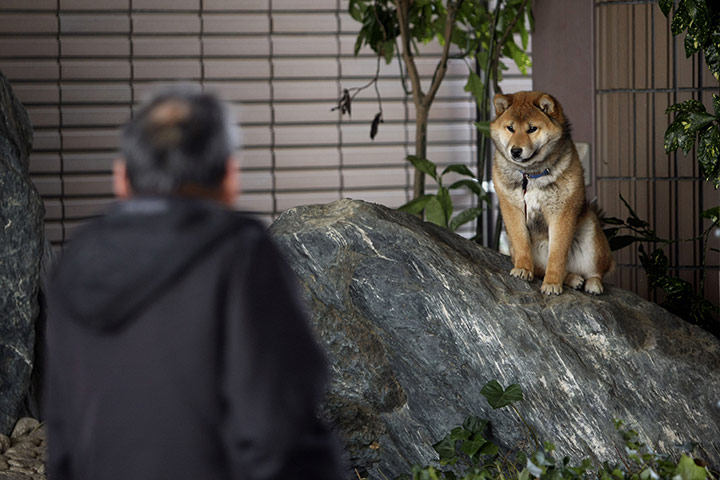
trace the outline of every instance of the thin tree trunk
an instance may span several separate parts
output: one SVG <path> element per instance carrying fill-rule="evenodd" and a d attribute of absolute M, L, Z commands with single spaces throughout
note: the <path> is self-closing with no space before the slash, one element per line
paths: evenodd
<path fill-rule="evenodd" d="M 416 103 L 416 121 L 415 144 L 415 156 L 422 158 L 426 158 L 427 150 L 427 133 L 429 109 Z M 419 170 L 415 169 L 414 178 L 414 183 L 413 198 L 417 198 L 421 196 L 425 193 L 425 174 Z"/>
<path fill-rule="evenodd" d="M 427 127 L 429 110 L 441 83 L 446 73 L 452 33 L 459 8 L 464 0 L 448 1 L 448 9 L 445 29 L 443 50 L 435 71 L 427 95 L 422 91 L 419 73 L 415 64 L 410 42 L 410 27 L 408 17 L 408 10 L 412 0 L 394 0 L 396 5 L 402 48 L 401 52 L 412 87 L 413 98 L 416 110 L 416 120 L 415 155 L 420 158 L 426 158 L 427 148 Z M 414 177 L 413 198 L 417 198 L 425 193 L 425 174 L 416 169 Z"/>

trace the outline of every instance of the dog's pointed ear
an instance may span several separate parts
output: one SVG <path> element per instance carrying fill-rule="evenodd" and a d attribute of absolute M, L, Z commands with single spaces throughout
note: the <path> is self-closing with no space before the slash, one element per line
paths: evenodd
<path fill-rule="evenodd" d="M 499 93 L 494 96 L 494 103 L 496 114 L 496 116 L 500 116 L 504 112 L 512 105 L 513 100 L 512 95 L 504 95 Z"/>
<path fill-rule="evenodd" d="M 560 107 L 557 101 L 553 97 L 548 94 L 542 94 L 538 99 L 536 104 L 541 111 L 552 117 L 559 118 L 562 114 Z"/>

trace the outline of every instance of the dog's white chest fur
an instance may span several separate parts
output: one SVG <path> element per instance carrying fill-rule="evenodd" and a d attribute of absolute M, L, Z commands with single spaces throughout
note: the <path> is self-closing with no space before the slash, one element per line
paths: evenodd
<path fill-rule="evenodd" d="M 547 194 L 540 189 L 544 187 L 553 180 L 550 174 L 537 178 L 531 178 L 527 180 L 527 184 L 525 189 L 521 190 L 522 200 L 524 204 L 526 213 L 526 222 L 536 216 L 541 214 L 542 207 L 546 207 L 548 205 L 543 205 L 543 201 L 547 204 Z"/>
<path fill-rule="evenodd" d="M 531 218 L 540 213 L 541 208 L 539 191 L 536 189 L 528 189 L 525 193 L 523 197 L 524 202 L 526 209 L 527 216 L 526 220 Z"/>

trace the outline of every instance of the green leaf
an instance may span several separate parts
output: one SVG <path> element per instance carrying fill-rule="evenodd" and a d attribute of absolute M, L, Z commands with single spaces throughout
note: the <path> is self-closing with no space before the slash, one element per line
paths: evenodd
<path fill-rule="evenodd" d="M 483 387 L 480 393 L 485 396 L 488 402 L 493 409 L 498 409 L 509 405 L 515 402 L 523 400 L 523 393 L 521 388 L 518 384 L 513 384 L 504 389 L 498 381 L 492 380 Z"/>
<path fill-rule="evenodd" d="M 617 235 L 610 239 L 609 238 L 610 247 L 612 251 L 619 250 L 628 246 L 638 241 L 641 241 L 641 239 L 637 237 L 629 235 Z"/>
<path fill-rule="evenodd" d="M 665 133 L 664 142 L 664 146 L 667 153 L 670 153 L 680 148 L 687 153 L 691 150 L 694 144 L 696 135 L 695 131 L 690 131 L 686 126 L 688 123 L 687 117 L 690 113 L 682 113 L 677 115 L 675 120 L 669 125 Z"/>
<path fill-rule="evenodd" d="M 714 32 L 711 36 L 709 44 L 704 50 L 706 64 L 709 69 L 715 78 L 715 79 L 720 81 L 720 32 Z M 716 114 L 718 114 L 718 110 L 716 108 Z"/>
<path fill-rule="evenodd" d="M 618 233 L 620 231 L 621 227 L 614 227 L 612 228 L 604 228 L 603 231 L 606 237 L 610 240 L 615 237 Z"/>
<path fill-rule="evenodd" d="M 625 225 L 624 221 L 616 217 L 604 217 L 602 220 L 603 223 L 610 225 Z"/>
<path fill-rule="evenodd" d="M 427 204 L 435 195 L 426 194 L 414 199 L 398 208 L 398 210 L 406 212 L 413 214 L 418 214 L 425 209 Z"/>
<path fill-rule="evenodd" d="M 451 431 L 449 436 L 451 440 L 456 441 L 463 441 L 469 439 L 473 432 L 470 431 L 462 427 L 454 427 Z"/>
<path fill-rule="evenodd" d="M 471 93 L 475 99 L 478 105 L 482 105 L 481 104 L 484 94 L 484 85 L 481 79 L 477 73 L 473 71 L 471 71 L 468 76 L 466 84 L 464 88 L 465 91 Z"/>
<path fill-rule="evenodd" d="M 632 208 L 629 204 L 624 198 L 621 193 L 620 198 L 621 200 L 625 206 L 628 210 L 630 214 L 633 218 L 639 218 L 635 211 Z"/>
<path fill-rule="evenodd" d="M 488 441 L 480 450 L 480 454 L 484 455 L 493 456 L 497 455 L 499 451 L 499 447 L 495 444 L 491 442 Z"/>
<path fill-rule="evenodd" d="M 720 187 L 720 132 L 718 124 L 715 123 L 707 130 L 701 133 L 698 137 L 697 159 L 700 165 L 701 173 L 706 180 L 711 181 L 716 189 Z"/>
<path fill-rule="evenodd" d="M 364 37 L 360 34 L 357 39 L 354 46 L 354 56 L 357 56 L 363 44 Z"/>
<path fill-rule="evenodd" d="M 685 10 L 686 10 L 688 15 L 691 20 L 695 20 L 698 13 L 698 4 L 697 0 L 681 0 L 680 3 L 684 5 Z M 704 3 L 705 0 L 698 0 Z"/>
<path fill-rule="evenodd" d="M 448 223 L 453 213 L 453 206 L 452 199 L 447 188 L 441 186 L 438 190 L 436 197 L 440 203 L 443 209 L 444 216 L 445 222 L 443 226 L 448 227 Z"/>
<path fill-rule="evenodd" d="M 439 480 L 438 471 L 434 468 L 430 466 L 424 468 L 414 465 L 412 468 L 412 480 Z"/>
<path fill-rule="evenodd" d="M 518 22 L 518 26 L 520 30 L 521 42 L 522 49 L 526 51 L 528 50 L 529 42 L 529 32 L 527 28 L 525 27 L 525 23 L 522 19 Z"/>
<path fill-rule="evenodd" d="M 463 423 L 463 429 L 472 433 L 482 433 L 486 428 L 489 422 L 486 420 L 476 416 L 469 416 Z"/>
<path fill-rule="evenodd" d="M 461 451 L 462 451 L 471 457 L 475 455 L 487 442 L 486 439 L 479 434 L 475 434 L 468 440 L 464 442 L 461 447 Z"/>
<path fill-rule="evenodd" d="M 393 59 L 395 51 L 395 44 L 394 40 L 389 40 L 382 43 L 382 48 L 381 52 L 387 64 L 391 63 Z"/>
<path fill-rule="evenodd" d="M 488 121 L 484 121 L 480 122 L 475 122 L 474 124 L 477 129 L 486 137 L 490 137 L 490 122 Z"/>
<path fill-rule="evenodd" d="M 436 196 L 432 196 L 426 206 L 425 211 L 427 221 L 443 227 L 447 227 L 447 220 L 443 206 Z"/>
<path fill-rule="evenodd" d="M 691 20 L 685 7 L 685 2 L 680 2 L 674 13 L 673 18 L 671 24 L 671 31 L 674 36 L 678 35 L 686 30 L 690 24 Z"/>
<path fill-rule="evenodd" d="M 685 35 L 684 44 L 684 49 L 687 59 L 696 53 L 702 48 L 702 44 L 700 39 L 699 39 L 694 35 L 689 32 Z"/>
<path fill-rule="evenodd" d="M 715 207 L 704 211 L 702 213 L 702 217 L 710 220 L 714 223 L 716 223 L 720 222 L 720 205 L 719 207 Z"/>
<path fill-rule="evenodd" d="M 407 157 L 407 158 L 413 165 L 416 169 L 422 172 L 427 174 L 437 181 L 438 181 L 437 168 L 435 164 L 429 160 L 412 155 Z"/>
<path fill-rule="evenodd" d="M 510 58 L 512 58 L 523 75 L 528 75 L 528 70 L 531 66 L 531 62 L 532 63 L 528 54 L 517 46 L 512 40 L 512 36 L 507 44 L 506 48 L 509 54 Z"/>
<path fill-rule="evenodd" d="M 704 113 L 689 112 L 686 116 L 686 123 L 683 124 L 685 129 L 692 132 L 696 132 L 701 129 L 705 127 L 715 120 L 715 117 L 707 113 L 703 112 Z"/>
<path fill-rule="evenodd" d="M 470 177 L 475 178 L 474 173 L 464 164 L 452 164 L 443 169 L 442 176 L 449 172 L 453 172 Z"/>
<path fill-rule="evenodd" d="M 684 454 L 683 454 L 675 471 L 675 475 L 679 475 L 684 480 L 704 480 L 708 477 L 708 473 L 706 469 L 695 464 L 692 458 Z"/>
<path fill-rule="evenodd" d="M 685 48 L 686 56 L 689 57 L 705 46 L 710 35 L 712 14 L 709 11 L 705 0 L 685 0 L 686 8 L 691 21 L 688 27 L 688 32 L 685 39 Z"/>
<path fill-rule="evenodd" d="M 719 118 L 720 120 L 720 95 L 713 94 L 713 101 L 715 116 Z"/>
<path fill-rule="evenodd" d="M 664 276 L 668 270 L 669 265 L 669 261 L 662 249 L 657 249 L 648 255 L 645 251 L 642 245 L 639 246 L 639 251 L 641 263 L 652 283 L 654 278 L 660 278 Z"/>
<path fill-rule="evenodd" d="M 366 7 L 362 3 L 357 0 L 349 0 L 348 10 L 350 15 L 355 21 L 362 22 L 363 14 Z"/>
<path fill-rule="evenodd" d="M 685 113 L 693 112 L 698 113 L 702 113 L 706 112 L 705 106 L 701 102 L 697 100 L 692 99 L 680 103 L 671 105 L 666 109 L 666 113 L 674 112 Z"/>
<path fill-rule="evenodd" d="M 455 182 L 448 187 L 449 189 L 454 190 L 463 187 L 467 188 L 478 196 L 481 197 L 485 196 L 485 192 L 483 191 L 482 186 L 477 180 L 471 179 L 463 179 Z"/>
<path fill-rule="evenodd" d="M 627 220 L 627 224 L 632 227 L 639 229 L 641 229 L 649 226 L 648 222 L 636 217 L 629 217 Z"/>
<path fill-rule="evenodd" d="M 449 225 L 449 229 L 452 231 L 456 231 L 460 226 L 473 220 L 479 217 L 482 213 L 484 209 L 479 207 L 472 207 L 461 212 L 452 219 Z"/>
<path fill-rule="evenodd" d="M 661 10 L 666 17 L 668 17 L 674 2 L 674 0 L 660 0 L 659 3 Z"/>
<path fill-rule="evenodd" d="M 688 282 L 673 276 L 660 276 L 656 278 L 654 283 L 665 291 L 667 295 L 692 295 L 693 289 L 692 285 Z"/>
<path fill-rule="evenodd" d="M 450 436 L 446 435 L 442 440 L 432 446 L 434 450 L 438 453 L 440 462 L 445 464 L 452 462 L 457 459 L 457 456 L 455 448 L 455 441 L 451 440 Z"/>

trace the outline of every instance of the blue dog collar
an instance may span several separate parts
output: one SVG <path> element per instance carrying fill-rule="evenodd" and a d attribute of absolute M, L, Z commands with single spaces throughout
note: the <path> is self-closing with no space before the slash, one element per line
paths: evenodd
<path fill-rule="evenodd" d="M 542 172 L 536 174 L 532 174 L 525 172 L 522 173 L 524 179 L 536 179 L 550 174 L 550 173 L 549 169 L 545 168 Z"/>

